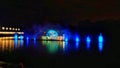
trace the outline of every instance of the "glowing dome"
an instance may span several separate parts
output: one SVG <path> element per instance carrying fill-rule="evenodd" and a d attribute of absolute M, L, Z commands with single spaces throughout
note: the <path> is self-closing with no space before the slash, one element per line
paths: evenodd
<path fill-rule="evenodd" d="M 58 36 L 58 32 L 54 30 L 48 30 L 47 34 L 45 35 L 50 39 L 56 39 Z"/>

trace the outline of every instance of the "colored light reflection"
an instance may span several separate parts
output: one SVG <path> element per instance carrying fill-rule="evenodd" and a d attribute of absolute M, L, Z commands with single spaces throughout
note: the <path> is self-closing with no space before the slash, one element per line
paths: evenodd
<path fill-rule="evenodd" d="M 76 49 L 80 48 L 79 47 L 79 43 L 81 42 L 76 41 L 75 45 L 76 43 Z"/>
<path fill-rule="evenodd" d="M 80 41 L 79 35 L 77 33 L 75 36 L 75 41 L 78 41 L 76 42 Z"/>
<path fill-rule="evenodd" d="M 80 48 L 79 47 L 80 38 L 79 37 L 76 33 L 75 37 L 75 41 L 76 49 Z"/>
<path fill-rule="evenodd" d="M 29 37 L 26 37 L 26 40 L 29 40 Z"/>
<path fill-rule="evenodd" d="M 104 42 L 103 37 L 101 33 L 100 34 L 98 37 L 98 42 L 103 42 L 103 40 Z"/>
<path fill-rule="evenodd" d="M 43 43 L 44 47 L 45 45 L 49 53 L 56 53 L 57 52 L 59 48 L 64 48 L 65 46 L 65 45 L 64 41 L 42 41 L 42 45 Z"/>
<path fill-rule="evenodd" d="M 66 43 L 68 40 L 68 38 L 65 38 Z"/>
<path fill-rule="evenodd" d="M 14 50 L 15 49 L 20 47 L 18 46 L 23 46 L 23 40 L 21 40 L 13 39 L 15 40 L 9 39 L 9 37 L 0 37 L 0 51 L 4 52 L 5 51 L 9 51 L 9 52 Z M 12 37 L 10 37 L 10 38 L 11 38 Z M 22 42 L 21 43 L 21 41 L 22 41 Z M 19 43 L 20 43 L 20 44 L 19 45 Z"/>
<path fill-rule="evenodd" d="M 18 46 L 18 35 L 16 33 L 14 36 L 14 43 L 16 49 Z"/>
<path fill-rule="evenodd" d="M 79 42 L 80 41 L 79 37 L 76 37 L 76 41 Z"/>
<path fill-rule="evenodd" d="M 87 36 L 86 41 L 86 48 L 89 50 L 90 49 L 90 45 L 91 41 L 90 36 Z"/>
<path fill-rule="evenodd" d="M 86 47 L 88 51 L 90 48 L 90 42 L 86 42 Z"/>
<path fill-rule="evenodd" d="M 29 41 L 29 37 L 26 37 L 26 44 L 28 47 Z"/>
<path fill-rule="evenodd" d="M 87 36 L 86 40 L 87 42 L 91 42 L 90 36 Z"/>
<path fill-rule="evenodd" d="M 20 35 L 20 37 L 19 37 L 21 40 L 24 39 L 24 36 Z"/>
<path fill-rule="evenodd" d="M 36 44 L 36 37 L 34 37 L 34 44 Z"/>
<path fill-rule="evenodd" d="M 102 34 L 100 32 L 100 35 L 98 37 L 98 46 L 100 53 L 103 49 L 104 40 Z"/>
<path fill-rule="evenodd" d="M 68 41 L 63 41 L 64 45 L 63 43 L 63 50 L 64 52 L 68 50 Z"/>
<path fill-rule="evenodd" d="M 14 36 L 15 41 L 16 40 L 18 39 L 18 35 L 16 33 Z"/>
<path fill-rule="evenodd" d="M 18 40 L 16 39 L 14 39 L 14 44 L 16 49 L 18 46 Z"/>
<path fill-rule="evenodd" d="M 100 52 L 104 51 L 103 50 L 103 42 L 98 42 L 98 47 Z"/>
<path fill-rule="evenodd" d="M 22 39 L 20 39 L 20 47 L 22 47 L 24 43 L 24 40 Z"/>

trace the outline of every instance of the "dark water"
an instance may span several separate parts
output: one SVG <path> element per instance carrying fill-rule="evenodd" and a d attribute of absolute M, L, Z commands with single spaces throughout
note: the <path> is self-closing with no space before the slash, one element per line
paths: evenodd
<path fill-rule="evenodd" d="M 67 42 L 63 41 L 48 41 L 30 40 L 4 40 L 0 39 L 0 60 L 3 61 L 13 63 L 17 63 L 18 65 L 21 61 L 25 67 L 26 68 L 33 68 L 50 67 L 84 67 L 88 67 L 86 66 L 93 67 L 100 67 L 104 66 L 108 67 L 112 64 L 118 64 L 119 62 L 119 58 L 115 52 L 116 51 L 113 51 L 111 42 L 109 41 L 105 41 L 104 43 L 100 42 L 95 42 L 91 41 L 91 43 L 87 43 L 86 41 L 78 41 L 80 42 L 70 41 Z M 107 38 L 106 40 L 108 40 Z"/>

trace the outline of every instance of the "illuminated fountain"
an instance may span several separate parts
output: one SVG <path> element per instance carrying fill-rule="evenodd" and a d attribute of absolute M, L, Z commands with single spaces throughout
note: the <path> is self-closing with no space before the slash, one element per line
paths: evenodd
<path fill-rule="evenodd" d="M 45 34 L 45 35 L 41 37 L 43 41 L 44 40 L 64 40 L 64 35 L 60 35 L 57 31 L 53 30 L 48 30 Z"/>

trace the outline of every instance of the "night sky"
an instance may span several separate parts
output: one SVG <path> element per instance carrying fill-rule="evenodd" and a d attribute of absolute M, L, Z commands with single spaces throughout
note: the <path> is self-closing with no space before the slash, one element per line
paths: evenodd
<path fill-rule="evenodd" d="M 20 0 L 1 0 L 0 3 L 0 23 L 13 24 L 17 23 L 18 24 L 23 24 L 23 25 L 31 23 L 41 23 L 47 21 L 54 23 L 52 22 L 66 22 L 70 24 L 74 24 L 82 20 L 88 19 L 92 21 L 104 19 L 119 19 L 120 17 L 120 0 L 41 0 L 37 1 L 33 0 L 24 1 Z"/>

